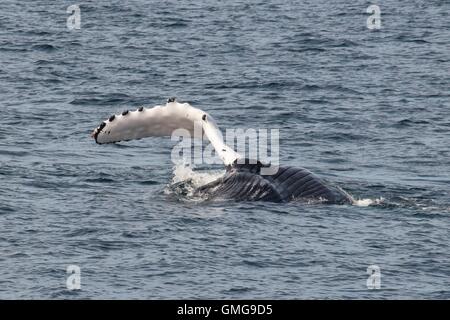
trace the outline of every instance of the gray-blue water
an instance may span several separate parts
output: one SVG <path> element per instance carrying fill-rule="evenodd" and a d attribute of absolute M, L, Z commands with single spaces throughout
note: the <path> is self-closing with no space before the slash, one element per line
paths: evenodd
<path fill-rule="evenodd" d="M 366 25 L 368 1 L 204 1 L 194 4 L 190 1 L 97 0 L 93 1 L 0 1 L 0 298 L 277 298 L 426 298 L 450 298 L 450 252 L 449 248 L 450 212 L 450 6 L 448 1 L 379 1 L 381 12 L 381 30 L 369 30 Z M 371 206 L 212 202 L 191 202 L 166 192 L 174 174 L 170 154 L 173 144 L 168 138 L 152 138 L 115 145 L 97 145 L 88 135 L 102 120 L 125 109 L 162 104 L 171 95 L 211 113 L 222 128 L 279 128 L 281 133 L 281 164 L 305 167 L 344 188 L 356 198 L 374 200 Z M 66 287 L 66 267 L 75 264 L 81 268 L 81 290 L 69 291 Z M 366 268 L 374 263 L 381 268 L 381 290 L 366 289 Z M 68 5 L 79 3 L 81 10 L 81 29 L 69 31 L 66 25 Z"/>

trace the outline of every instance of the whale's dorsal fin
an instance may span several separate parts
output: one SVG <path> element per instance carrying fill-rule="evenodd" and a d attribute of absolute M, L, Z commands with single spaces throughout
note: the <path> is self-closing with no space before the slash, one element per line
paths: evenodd
<path fill-rule="evenodd" d="M 192 138 L 205 138 L 209 140 L 225 165 L 230 165 L 241 156 L 224 143 L 222 134 L 218 128 L 214 119 L 207 113 L 186 103 L 178 103 L 175 98 L 170 98 L 164 106 L 159 105 L 151 108 L 146 108 L 142 107 L 134 111 L 125 111 L 118 115 L 113 115 L 103 122 L 92 132 L 92 136 L 98 144 L 102 144 L 119 142 L 158 136 L 171 136 L 176 129 L 185 129 L 190 133 Z M 201 130 L 194 130 L 197 124 Z"/>

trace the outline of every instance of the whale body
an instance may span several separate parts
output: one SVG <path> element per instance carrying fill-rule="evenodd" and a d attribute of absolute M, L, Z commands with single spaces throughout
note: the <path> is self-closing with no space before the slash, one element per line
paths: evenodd
<path fill-rule="evenodd" d="M 222 135 L 216 124 L 215 120 L 207 113 L 186 103 L 178 103 L 174 98 L 170 98 L 164 106 L 157 106 L 150 108 L 141 107 L 134 111 L 125 111 L 120 114 L 111 116 L 94 129 L 91 135 L 98 144 L 106 144 L 157 136 L 170 136 L 175 129 L 184 129 L 193 134 L 195 138 L 205 138 L 209 140 L 226 167 L 224 176 L 195 190 L 195 194 L 210 199 L 232 199 L 236 201 L 261 201 L 284 202 L 295 200 L 316 201 L 335 204 L 352 203 L 352 197 L 343 190 L 328 183 L 306 169 L 288 166 L 273 167 L 255 160 L 246 159 L 224 143 Z M 199 132 L 193 129 L 198 125 L 202 128 Z M 273 170 L 264 170 L 269 168 Z"/>
<path fill-rule="evenodd" d="M 261 173 L 261 168 L 266 166 L 260 162 L 253 164 L 247 158 L 244 163 L 235 162 L 227 167 L 224 176 L 197 189 L 194 194 L 197 196 L 201 196 L 211 199 L 230 199 L 238 201 L 267 201 L 274 202 L 305 201 L 320 202 L 332 204 L 350 204 L 353 200 L 351 196 L 341 189 L 329 184 L 308 170 L 303 168 L 288 166 L 281 166 L 276 169 L 276 173 L 272 175 L 265 175 Z"/>

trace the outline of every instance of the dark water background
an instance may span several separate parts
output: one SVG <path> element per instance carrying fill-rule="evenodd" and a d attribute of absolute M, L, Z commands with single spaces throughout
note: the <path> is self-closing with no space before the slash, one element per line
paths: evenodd
<path fill-rule="evenodd" d="M 450 18 L 449 1 L 380 1 L 382 30 L 370 31 L 366 25 L 368 1 L 204 1 L 194 4 L 189 1 L 81 1 L 81 30 L 68 31 L 66 7 L 77 2 L 69 1 L 0 1 L 0 298 L 393 298 L 450 298 L 450 159 Z M 168 139 L 156 138 L 115 145 L 97 146 L 88 134 L 105 118 L 124 109 L 160 104 L 173 95 L 211 113 L 223 128 L 279 128 L 281 132 L 281 163 L 305 167 L 341 185 L 358 199 L 371 199 L 377 203 L 368 207 L 257 203 L 192 203 L 165 193 L 174 171 L 169 155 L 173 145 Z M 81 266 L 81 291 L 66 290 L 66 266 L 73 264 Z M 366 289 L 366 268 L 373 263 L 381 268 L 382 289 Z"/>

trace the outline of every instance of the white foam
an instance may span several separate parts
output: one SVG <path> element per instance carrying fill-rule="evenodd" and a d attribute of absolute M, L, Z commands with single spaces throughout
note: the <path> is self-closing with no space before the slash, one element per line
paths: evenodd
<path fill-rule="evenodd" d="M 180 190 L 177 184 L 181 182 L 181 189 L 183 194 L 184 194 L 183 198 L 187 201 L 198 201 L 205 200 L 201 198 L 197 199 L 194 195 L 196 189 L 215 180 L 219 178 L 224 175 L 224 170 L 210 170 L 206 171 L 202 170 L 193 170 L 193 168 L 185 164 L 181 163 L 174 166 L 173 171 L 173 177 L 170 185 L 167 186 L 164 191 L 165 194 L 169 194 L 178 193 Z"/>
<path fill-rule="evenodd" d="M 193 187 L 197 188 L 213 181 L 220 177 L 224 174 L 224 170 L 195 171 L 189 166 L 182 164 L 180 164 L 175 166 L 173 170 L 173 174 L 172 183 L 177 183 L 185 181 L 190 180 L 193 186 Z"/>
<path fill-rule="evenodd" d="M 370 198 L 364 199 L 356 199 L 353 201 L 353 205 L 361 207 L 367 207 L 373 205 L 377 205 L 383 202 L 384 200 L 384 198 L 380 197 L 381 198 L 371 199 Z"/>

